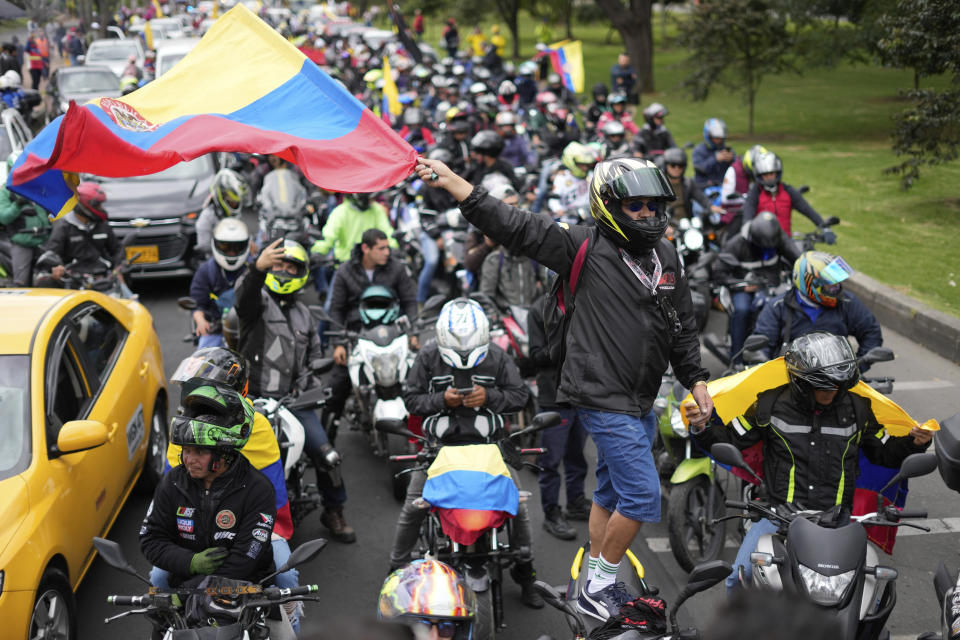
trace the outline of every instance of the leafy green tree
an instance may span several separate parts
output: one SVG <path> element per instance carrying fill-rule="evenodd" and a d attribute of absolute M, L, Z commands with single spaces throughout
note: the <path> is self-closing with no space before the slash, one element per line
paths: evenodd
<path fill-rule="evenodd" d="M 897 156 L 907 159 L 887 171 L 900 175 L 904 188 L 910 188 L 919 177 L 921 167 L 943 164 L 957 159 L 960 142 L 960 16 L 954 0 L 899 0 L 891 12 L 879 21 L 886 31 L 878 44 L 885 62 L 896 67 L 913 69 L 915 74 L 915 89 L 906 94 L 913 104 L 894 118 L 893 149 Z M 917 89 L 918 78 L 948 73 L 953 81 L 945 90 Z"/>
<path fill-rule="evenodd" d="M 771 3 L 766 0 L 703 0 L 679 26 L 679 44 L 689 50 L 690 54 L 686 61 L 690 74 L 681 82 L 695 100 L 705 100 L 716 84 L 742 94 L 748 109 L 748 121 L 749 135 L 754 133 L 755 100 L 762 78 L 766 75 L 797 70 L 790 54 L 793 40 L 787 28 L 785 15 L 772 11 Z"/>
<path fill-rule="evenodd" d="M 611 24 L 620 34 L 631 63 L 636 71 L 638 79 L 637 93 L 654 91 L 653 58 L 652 14 L 652 0 L 596 0 L 596 4 L 603 10 Z"/>

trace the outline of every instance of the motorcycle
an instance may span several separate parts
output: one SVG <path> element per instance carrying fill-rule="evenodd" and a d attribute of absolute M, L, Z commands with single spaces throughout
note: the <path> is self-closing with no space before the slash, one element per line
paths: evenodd
<path fill-rule="evenodd" d="M 510 548 L 509 540 L 513 525 L 509 517 L 502 526 L 490 527 L 489 520 L 482 517 L 459 521 L 459 528 L 472 534 L 480 534 L 472 545 L 464 545 L 454 542 L 445 519 L 440 517 L 440 512 L 455 512 L 461 509 L 432 507 L 423 497 L 413 502 L 416 507 L 431 510 L 421 528 L 418 550 L 424 556 L 435 558 L 455 568 L 464 578 L 467 584 L 476 594 L 478 605 L 474 636 L 479 640 L 492 640 L 496 631 L 505 627 L 502 591 L 504 570 L 510 567 L 526 550 Z M 544 449 L 520 449 L 514 442 L 530 434 L 561 423 L 560 414 L 548 412 L 535 417 L 530 427 L 501 438 L 496 443 L 505 459 L 517 468 L 525 466 L 536 468 L 534 464 L 524 461 L 523 456 L 545 453 Z M 394 456 L 398 462 L 413 462 L 418 465 L 400 473 L 406 474 L 416 470 L 426 471 L 445 447 L 423 436 L 417 435 L 391 422 L 378 423 L 378 429 L 388 433 L 419 440 L 423 448 L 416 454 Z M 526 502 L 530 492 L 521 492 L 520 500 Z M 505 541 L 500 535 L 504 530 L 507 534 Z"/>
<path fill-rule="evenodd" d="M 242 581 L 224 579 L 221 584 L 204 588 L 161 590 L 150 586 L 148 593 L 141 595 L 109 595 L 107 603 L 119 606 L 140 607 L 106 619 L 105 624 L 132 614 L 146 615 L 164 640 L 216 639 L 221 640 L 295 640 L 295 636 L 283 604 L 302 601 L 319 601 L 319 597 L 312 595 L 318 591 L 318 585 L 307 585 L 286 589 L 262 586 L 274 577 L 313 559 L 328 543 L 323 539 L 316 539 L 304 543 L 292 551 L 287 562 L 273 573 L 256 584 Z M 105 561 L 112 567 L 137 578 L 150 585 L 149 580 L 138 573 L 125 557 L 119 543 L 94 536 L 94 546 Z M 228 617 L 231 622 L 211 625 L 197 622 L 188 612 L 192 607 L 205 611 L 204 603 L 210 603 L 217 614 L 217 618 Z"/>
<path fill-rule="evenodd" d="M 196 347 L 199 341 L 199 337 L 196 332 L 197 324 L 193 317 L 193 313 L 197 308 L 196 300 L 189 296 L 178 297 L 177 303 L 179 307 L 188 313 L 190 332 L 183 337 L 183 342 L 192 342 Z M 206 313 L 203 314 L 209 325 L 208 334 L 222 334 L 223 331 L 221 318 L 212 318 Z M 229 312 L 230 306 L 224 310 L 224 315 Z"/>
<path fill-rule="evenodd" d="M 898 472 L 879 493 L 876 512 L 855 516 L 841 517 L 834 508 L 828 511 L 803 510 L 795 505 L 779 505 L 775 507 L 760 500 L 747 502 L 727 501 L 726 506 L 746 512 L 727 517 L 734 518 L 768 519 L 779 527 L 776 533 L 762 536 L 750 557 L 753 568 L 752 580 L 748 582 L 741 567 L 739 581 L 744 588 L 767 588 L 808 600 L 836 619 L 844 632 L 841 637 L 862 640 L 885 637 L 884 626 L 896 602 L 896 569 L 880 565 L 877 550 L 867 539 L 866 526 L 907 526 L 926 531 L 930 528 L 902 521 L 908 518 L 925 518 L 927 512 L 902 510 L 893 505 L 883 506 L 883 492 L 903 480 L 930 474 L 937 466 L 935 454 L 917 454 L 905 457 Z M 719 462 L 737 468 L 762 481 L 745 462 L 739 450 L 729 443 L 714 443 L 710 453 Z"/>
<path fill-rule="evenodd" d="M 437 268 L 432 285 L 432 290 L 449 300 L 468 293 L 474 286 L 473 277 L 464 266 L 464 260 L 466 253 L 465 242 L 469 228 L 457 207 L 443 212 L 438 212 L 427 209 L 420 209 L 419 213 L 423 230 L 432 237 L 439 237 L 442 243 Z"/>

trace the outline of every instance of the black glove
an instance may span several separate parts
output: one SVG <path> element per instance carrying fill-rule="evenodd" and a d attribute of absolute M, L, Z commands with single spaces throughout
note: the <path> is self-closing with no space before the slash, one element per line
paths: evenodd
<path fill-rule="evenodd" d="M 832 245 L 836 243 L 836 234 L 828 227 L 822 227 L 821 229 L 824 241 L 829 245 Z"/>

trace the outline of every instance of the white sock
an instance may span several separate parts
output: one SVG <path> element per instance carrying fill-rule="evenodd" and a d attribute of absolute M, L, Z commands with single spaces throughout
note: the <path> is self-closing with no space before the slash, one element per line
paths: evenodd
<path fill-rule="evenodd" d="M 594 578 L 596 570 L 597 565 L 599 561 L 599 557 L 593 557 L 592 555 L 588 555 L 587 572 L 587 584 Z"/>
<path fill-rule="evenodd" d="M 606 560 L 602 554 L 599 556 L 595 572 L 588 587 L 588 593 L 597 593 L 607 587 L 615 583 L 620 563 L 611 563 Z"/>

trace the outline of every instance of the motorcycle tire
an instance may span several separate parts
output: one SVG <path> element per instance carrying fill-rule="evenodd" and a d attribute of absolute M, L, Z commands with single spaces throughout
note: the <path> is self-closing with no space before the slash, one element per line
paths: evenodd
<path fill-rule="evenodd" d="M 690 572 L 697 564 L 719 558 L 724 546 L 726 533 L 725 521 L 713 525 L 708 522 L 712 519 L 722 517 L 725 513 L 723 493 L 719 486 L 715 487 L 717 494 L 713 515 L 706 513 L 711 481 L 706 475 L 700 475 L 686 482 L 674 486 L 671 491 L 668 507 L 667 521 L 669 538 L 672 553 L 680 566 L 685 572 Z"/>
<path fill-rule="evenodd" d="M 474 594 L 476 595 L 477 607 L 476 620 L 473 637 L 476 640 L 494 640 L 496 628 L 494 619 L 494 615 L 492 595 L 492 590 L 488 588 L 487 590 Z"/>

